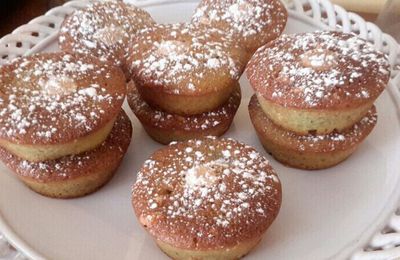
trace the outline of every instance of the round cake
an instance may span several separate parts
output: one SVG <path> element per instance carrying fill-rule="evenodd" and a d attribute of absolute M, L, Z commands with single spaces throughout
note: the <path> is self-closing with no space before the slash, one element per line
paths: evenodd
<path fill-rule="evenodd" d="M 143 30 L 138 34 L 130 48 L 128 61 L 131 66 L 132 79 L 135 83 L 143 99 L 152 106 L 173 114 L 188 115 L 200 114 L 215 109 L 227 101 L 244 69 L 243 52 L 229 41 L 222 38 L 215 40 L 219 32 L 209 29 L 191 28 L 188 24 L 177 24 L 159 25 Z"/>
<path fill-rule="evenodd" d="M 120 67 L 127 73 L 126 60 L 127 46 L 133 36 L 138 30 L 149 27 L 154 25 L 155 23 L 149 14 L 145 11 L 132 5 L 126 4 L 122 2 L 110 2 L 96 2 L 83 9 L 76 11 L 66 18 L 61 26 L 58 40 L 60 48 L 65 51 L 75 53 L 82 53 L 95 56 L 103 61 L 108 61 Z"/>
<path fill-rule="evenodd" d="M 111 132 L 103 143 L 93 150 L 76 155 L 66 156 L 58 159 L 41 162 L 31 162 L 22 159 L 10 153 L 4 149 L 0 147 L 0 158 L 16 175 L 21 180 L 29 187 L 36 192 L 45 196 L 57 198 L 71 198 L 83 196 L 93 192 L 100 188 L 110 180 L 119 166 L 130 143 L 132 132 L 132 127 L 128 116 L 122 111 L 119 115 L 115 123 Z"/>
<path fill-rule="evenodd" d="M 248 52 L 252 54 L 260 47 L 278 37 L 284 30 L 286 23 L 288 14 L 283 4 L 278 0 L 214 0 L 202 0 L 195 11 L 191 21 L 192 25 L 203 25 L 224 31 L 226 35 L 239 43 Z"/>
<path fill-rule="evenodd" d="M 221 136 L 228 130 L 239 107 L 241 99 L 240 86 L 238 82 L 227 102 L 220 107 L 212 111 L 203 113 L 198 115 L 186 116 L 177 115 L 158 110 L 148 105 L 140 96 L 134 83 L 129 81 L 127 98 L 130 106 L 136 116 L 142 124 L 147 133 L 155 140 L 163 144 L 168 144 L 173 141 L 180 141 L 209 136 Z"/>
<path fill-rule="evenodd" d="M 377 123 L 377 117 L 375 105 L 369 109 L 366 115 L 358 122 L 350 128 L 340 132 L 334 132 L 327 134 L 312 134 L 300 135 L 284 129 L 272 122 L 264 113 L 255 95 L 253 95 L 249 104 L 249 114 L 258 136 L 264 148 L 274 156 L 279 161 L 285 164 L 296 168 L 313 170 L 331 167 L 343 161 L 350 156 L 370 133 Z"/>
<path fill-rule="evenodd" d="M 79 54 L 70 54 L 62 53 L 45 53 L 19 58 L 10 63 L 0 67 L 0 146 L 23 159 L 35 162 L 54 159 L 71 154 L 77 154 L 94 148 L 102 143 L 109 134 L 121 108 L 126 92 L 125 78 L 123 72 L 117 67 L 94 58 Z"/>
<path fill-rule="evenodd" d="M 351 34 L 327 31 L 323 32 L 303 33 L 283 36 L 259 49 L 252 58 L 247 68 L 247 75 L 251 84 L 256 92 L 261 106 L 266 114 L 274 123 L 299 134 L 306 134 L 310 132 L 321 134 L 329 133 L 335 130 L 341 131 L 350 127 L 362 119 L 386 86 L 390 76 L 388 60 L 384 54 L 375 50 L 372 44 Z"/>
<path fill-rule="evenodd" d="M 275 219 L 279 211 L 281 203 L 281 185 L 277 176 L 266 158 L 251 147 L 232 139 L 205 138 L 184 142 L 174 143 L 155 152 L 144 164 L 138 174 L 137 180 L 133 187 L 132 198 L 133 206 L 137 217 L 146 230 L 153 236 L 156 242 L 163 251 L 173 259 L 238 259 L 248 253 L 260 240 L 267 229 Z"/>

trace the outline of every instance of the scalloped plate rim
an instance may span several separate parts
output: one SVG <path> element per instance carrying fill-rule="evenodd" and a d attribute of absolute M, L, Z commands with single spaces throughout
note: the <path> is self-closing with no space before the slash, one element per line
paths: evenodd
<path fill-rule="evenodd" d="M 387 205 L 391 205 L 390 209 L 383 210 L 376 218 L 376 225 L 372 225 L 360 235 L 360 239 L 349 244 L 344 247 L 343 250 L 332 256 L 333 257 L 352 256 L 359 249 L 369 241 L 371 237 L 384 227 L 391 216 L 397 208 L 400 203 L 400 189 L 395 189 L 390 196 L 390 201 L 384 206 L 388 209 Z M 0 211 L 0 230 L 9 243 L 26 256 L 33 259 L 47 259 L 32 248 L 29 243 L 20 238 L 7 223 Z M 329 30 L 334 30 L 327 25 L 317 21 L 311 17 L 305 15 L 294 10 L 288 10 L 289 16 L 307 23 L 315 27 L 318 27 Z M 139 2 L 134 5 L 141 7 L 147 7 L 163 5 L 183 4 L 188 3 L 194 3 L 199 1 L 193 0 L 174 0 L 170 1 L 166 0 L 151 0 L 147 2 Z M 46 37 L 25 53 L 24 55 L 29 55 L 40 51 L 47 45 L 55 41 L 56 40 L 57 32 L 56 32 Z M 392 82 L 390 82 L 386 90 L 390 93 L 390 96 L 394 104 L 397 105 L 397 110 L 400 114 L 399 107 L 400 109 L 400 92 Z M 88 2 L 85 0 L 81 1 L 84 2 Z M 400 185 L 400 178 L 398 182 Z"/>

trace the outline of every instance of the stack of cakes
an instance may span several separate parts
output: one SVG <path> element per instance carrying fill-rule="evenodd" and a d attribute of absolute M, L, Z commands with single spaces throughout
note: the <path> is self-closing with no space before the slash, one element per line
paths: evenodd
<path fill-rule="evenodd" d="M 46 196 L 64 198 L 83 196 L 96 190 L 108 181 L 120 164 L 130 142 L 132 129 L 129 119 L 121 108 L 126 92 L 124 74 L 118 67 L 81 54 L 68 54 L 60 52 L 38 54 L 27 57 L 19 58 L 0 68 L 0 147 L 0 159 L 28 186 L 35 191 Z"/>
<path fill-rule="evenodd" d="M 132 81 L 128 85 L 128 101 L 132 109 L 149 135 L 158 142 L 165 144 L 175 140 L 184 140 L 209 135 L 217 136 L 221 135 L 228 129 L 239 106 L 241 98 L 238 80 L 245 66 L 240 49 L 228 41 L 214 40 L 216 36 L 223 37 L 219 32 L 201 28 L 192 28 L 189 24 L 182 24 L 157 25 L 141 31 L 137 36 L 129 51 L 128 61 L 131 66 Z"/>
<path fill-rule="evenodd" d="M 346 159 L 368 135 L 376 124 L 377 118 L 374 102 L 384 89 L 389 79 L 389 65 L 385 55 L 375 50 L 371 44 L 353 35 L 336 32 L 317 32 L 289 35 L 285 35 L 259 49 L 249 63 L 247 70 L 247 76 L 256 93 L 252 98 L 249 105 L 250 116 L 257 133 L 263 145 L 277 160 L 294 167 L 308 169 L 318 169 L 330 167 Z"/>
<path fill-rule="evenodd" d="M 148 134 L 155 140 L 161 143 L 166 144 L 172 141 L 186 140 L 206 136 L 219 136 L 229 129 L 240 103 L 241 95 L 238 81 L 249 59 L 257 48 L 279 36 L 282 32 L 285 26 L 287 18 L 287 12 L 280 1 L 237 1 L 225 0 L 213 1 L 203 0 L 196 9 L 190 23 L 171 24 L 167 25 L 158 24 L 139 31 L 135 36 L 129 49 L 127 62 L 130 66 L 131 81 L 128 85 L 128 102 Z"/>

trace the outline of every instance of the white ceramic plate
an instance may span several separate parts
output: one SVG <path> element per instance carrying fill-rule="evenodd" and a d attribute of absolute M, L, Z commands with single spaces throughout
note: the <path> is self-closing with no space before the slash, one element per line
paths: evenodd
<path fill-rule="evenodd" d="M 391 85 L 377 102 L 379 117 L 377 126 L 367 140 L 351 158 L 336 167 L 326 170 L 309 172 L 284 167 L 264 152 L 256 137 L 247 113 L 247 105 L 252 92 L 246 79 L 242 78 L 241 82 L 244 95 L 241 106 L 232 127 L 225 136 L 232 137 L 254 146 L 268 157 L 281 178 L 283 187 L 283 204 L 279 215 L 258 247 L 249 255 L 247 259 L 341 259 L 350 257 L 354 251 L 364 246 L 372 235 L 385 224 L 386 220 L 398 205 L 400 179 L 399 170 L 400 146 L 400 120 L 398 116 L 399 98 L 391 93 L 396 89 Z M 134 125 L 133 141 L 122 165 L 119 171 L 109 184 L 96 193 L 83 198 L 71 200 L 60 200 L 45 198 L 31 191 L 18 181 L 7 168 L 0 164 L 0 230 L 7 236 L 11 243 L 28 256 L 37 259 L 43 258 L 52 259 L 166 259 L 135 219 L 131 206 L 130 198 L 131 186 L 142 163 L 153 151 L 160 147 L 146 135 L 136 119 L 129 113 Z M 160 22 L 186 21 L 197 4 L 191 3 L 169 3 L 152 5 L 145 8 Z M 325 25 L 307 17 L 291 13 L 286 32 L 290 33 L 326 29 Z M 57 49 L 55 37 L 51 37 L 33 48 L 33 52 L 50 51 Z"/>

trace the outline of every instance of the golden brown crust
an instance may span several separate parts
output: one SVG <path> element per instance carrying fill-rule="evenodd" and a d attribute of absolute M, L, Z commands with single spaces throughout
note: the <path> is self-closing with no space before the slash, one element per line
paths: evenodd
<path fill-rule="evenodd" d="M 271 154 L 276 160 L 287 166 L 300 169 L 307 170 L 319 170 L 329 168 L 335 166 L 344 161 L 357 149 L 358 145 L 353 146 L 346 150 L 341 150 L 317 154 L 313 153 L 301 152 L 293 150 L 289 150 L 285 147 L 275 143 L 271 142 L 264 136 L 262 132 L 256 131 L 259 139 L 265 150 Z"/>
<path fill-rule="evenodd" d="M 171 113 L 192 115 L 212 110 L 224 103 L 228 98 L 232 88 L 239 78 L 244 68 L 243 53 L 240 49 L 227 40 L 219 41 L 214 40 L 217 33 L 210 29 L 191 28 L 190 25 L 184 24 L 160 25 L 162 24 L 141 31 L 134 40 L 134 44 L 130 48 L 128 61 L 131 66 L 132 79 L 136 84 L 143 98 L 148 103 Z M 190 99 L 192 106 L 181 105 L 186 101 Z"/>
<path fill-rule="evenodd" d="M 16 144 L 37 145 L 47 145 L 68 143 L 94 132 L 102 128 L 119 114 L 126 92 L 125 79 L 124 75 L 120 69 L 97 59 L 79 54 L 69 54 L 62 52 L 58 53 L 42 53 L 16 59 L 11 63 L 0 67 L 0 86 L 1 90 L 0 103 L 0 138 Z"/>
<path fill-rule="evenodd" d="M 153 26 L 155 23 L 149 14 L 145 11 L 132 5 L 126 4 L 122 2 L 99 2 L 88 5 L 88 7 L 76 11 L 66 18 L 62 24 L 60 30 L 59 39 L 59 45 L 62 50 L 73 53 L 81 53 L 94 56 L 99 58 L 103 61 L 108 61 L 120 67 L 127 73 L 126 60 L 126 48 L 132 36 L 136 34 L 138 30 L 148 27 Z"/>
<path fill-rule="evenodd" d="M 287 19 L 287 12 L 283 4 L 278 0 L 252 0 L 248 1 L 226 0 L 202 0 L 195 11 L 191 23 L 197 25 L 203 25 L 222 30 L 229 37 L 236 40 L 251 53 L 254 53 L 258 48 L 279 36 L 283 31 L 285 27 Z"/>
<path fill-rule="evenodd" d="M 172 114 L 158 110 L 148 105 L 140 96 L 133 82 L 128 82 L 128 94 L 127 96 L 128 102 L 134 113 L 152 138 L 164 144 L 168 144 L 172 141 L 179 141 L 208 136 L 218 136 L 223 134 L 228 129 L 232 122 L 241 101 L 241 93 L 239 84 L 237 83 L 233 93 L 225 104 L 215 110 L 198 115 L 188 116 L 183 116 Z"/>
<path fill-rule="evenodd" d="M 69 155 L 79 154 L 83 152 L 91 150 L 102 144 L 111 131 L 113 126 L 116 118 L 110 121 L 106 126 L 82 138 L 76 139 L 68 143 L 63 144 L 31 145 L 26 145 L 16 144 L 0 139 L 0 146 L 18 157 L 32 162 L 39 162 L 57 159 Z"/>
<path fill-rule="evenodd" d="M 132 193 L 132 202 L 138 219 L 155 238 L 177 248 L 193 250 L 208 250 L 228 248 L 247 241 L 258 238 L 263 234 L 277 216 L 281 202 L 281 186 L 278 178 L 267 160 L 253 148 L 232 139 L 205 138 L 184 142 L 174 143 L 155 152 L 144 164 L 140 171 Z"/>
<path fill-rule="evenodd" d="M 265 99 L 259 92 L 257 95 L 258 101 L 263 111 L 268 117 L 271 120 L 276 124 L 287 130 L 294 132 L 300 135 L 304 135 L 309 133 L 326 134 L 336 131 L 340 132 L 352 127 L 356 123 L 362 119 L 373 106 L 373 102 L 367 102 L 359 107 L 339 109 L 301 109 L 285 107 Z"/>
<path fill-rule="evenodd" d="M 372 44 L 351 34 L 330 31 L 328 32 L 318 32 L 284 35 L 272 42 L 259 49 L 249 62 L 247 69 L 247 76 L 256 92 L 261 94 L 264 98 L 282 106 L 290 108 L 309 109 L 342 109 L 359 107 L 364 104 L 373 102 L 385 88 L 389 79 L 389 64 L 385 55 L 375 49 Z"/>
<path fill-rule="evenodd" d="M 167 111 L 168 113 L 186 116 L 201 114 L 216 109 L 223 104 L 226 103 L 233 90 L 234 84 L 230 86 L 215 92 L 208 93 L 201 95 L 191 95 L 171 94 L 163 93 L 159 87 L 149 87 L 149 85 L 141 85 L 141 83 L 136 81 L 136 85 L 141 96 L 148 104 L 157 109 Z"/>
<path fill-rule="evenodd" d="M 130 143 L 132 132 L 131 122 L 125 112 L 121 111 L 108 138 L 99 146 L 93 150 L 77 155 L 66 156 L 59 159 L 42 162 L 31 162 L 18 158 L 0 147 L 0 159 L 21 179 L 36 183 L 53 184 L 61 183 L 82 178 L 86 176 L 95 176 L 100 172 L 105 171 L 113 172 L 119 165 Z"/>
<path fill-rule="evenodd" d="M 89 175 L 85 175 L 78 178 L 55 182 L 46 182 L 48 183 L 37 182 L 31 179 L 19 176 L 20 180 L 28 187 L 32 190 L 44 196 L 53 198 L 62 199 L 68 199 L 80 197 L 90 194 L 95 192 L 105 185 L 111 180 L 120 164 L 115 165 L 109 165 L 110 167 L 101 169 L 94 174 Z"/>
<path fill-rule="evenodd" d="M 229 130 L 230 124 L 232 122 L 224 122 L 215 127 L 200 131 L 194 131 L 190 132 L 183 130 L 172 130 L 158 128 L 150 125 L 142 125 L 147 134 L 155 141 L 165 145 L 169 144 L 174 141 L 184 141 L 194 139 L 203 138 L 209 136 L 222 136 L 225 132 Z"/>
<path fill-rule="evenodd" d="M 164 253 L 170 257 L 175 260 L 206 260 L 210 259 L 215 260 L 235 260 L 240 259 L 244 257 L 261 241 L 261 237 L 257 237 L 252 240 L 241 242 L 233 246 L 220 249 L 212 250 L 196 250 L 184 249 L 178 248 L 160 241 L 155 241 L 159 247 Z"/>
<path fill-rule="evenodd" d="M 318 135 L 312 134 L 300 135 L 284 129 L 272 122 L 264 113 L 255 95 L 253 95 L 249 104 L 249 112 L 251 120 L 264 146 L 277 159 L 285 163 L 294 167 L 309 169 L 318 169 L 332 166 L 347 158 L 355 149 L 370 133 L 376 124 L 377 120 L 376 108 L 373 106 L 363 118 L 351 128 L 340 133 L 336 132 L 324 135 Z M 311 164 L 316 162 L 316 165 Z"/>

